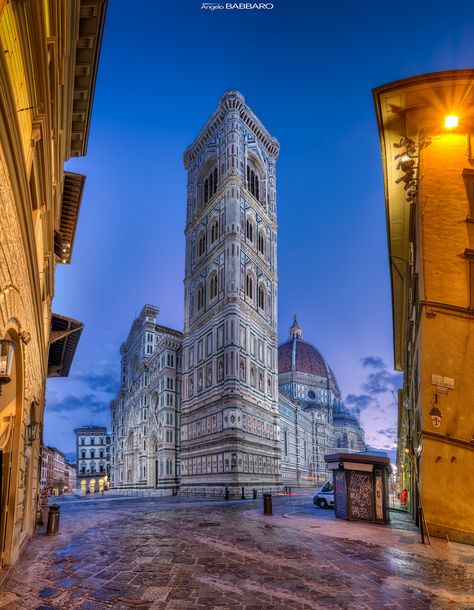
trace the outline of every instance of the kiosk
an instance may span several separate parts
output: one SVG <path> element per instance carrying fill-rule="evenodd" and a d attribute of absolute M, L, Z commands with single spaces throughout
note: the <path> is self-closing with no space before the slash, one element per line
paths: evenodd
<path fill-rule="evenodd" d="M 390 459 L 376 454 L 362 453 L 337 453 L 324 456 L 327 468 L 333 472 L 335 508 L 336 517 L 348 520 L 356 520 L 384 524 L 389 524 L 389 505 L 388 476 L 391 472 Z"/>

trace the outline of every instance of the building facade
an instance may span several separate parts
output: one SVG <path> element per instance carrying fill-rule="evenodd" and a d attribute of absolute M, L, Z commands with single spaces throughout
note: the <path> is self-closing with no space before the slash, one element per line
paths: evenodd
<path fill-rule="evenodd" d="M 188 175 L 185 278 L 185 310 L 183 348 L 183 381 L 181 427 L 181 487 L 227 489 L 236 493 L 243 486 L 278 487 L 281 483 L 277 389 L 277 238 L 275 166 L 280 146 L 245 103 L 243 96 L 238 91 L 228 91 L 221 99 L 218 107 L 183 156 Z"/>
<path fill-rule="evenodd" d="M 474 291 L 474 70 L 460 70 L 418 76 L 382 86 L 373 91 L 382 150 L 392 297 L 395 368 L 404 372 L 404 384 L 399 396 L 398 417 L 398 456 L 399 490 L 407 489 L 411 513 L 418 519 L 421 510 L 423 523 L 434 536 L 474 544 L 474 507 L 471 481 L 474 473 Z"/>
<path fill-rule="evenodd" d="M 304 341 L 296 317 L 288 341 L 278 348 L 277 325 L 277 238 L 275 164 L 280 148 L 237 91 L 226 92 L 218 107 L 183 157 L 188 174 L 186 241 L 184 334 L 157 324 L 158 307 L 145 305 L 121 348 L 121 387 L 110 407 L 112 423 L 112 488 L 141 488 L 221 494 L 241 495 L 241 488 L 275 489 L 287 485 L 311 485 L 327 477 L 324 454 L 339 449 L 358 451 L 365 449 L 364 436 L 356 417 L 343 405 L 335 376 L 317 349 Z"/>
<path fill-rule="evenodd" d="M 85 155 L 106 3 L 106 0 L 73 0 L 67 3 L 56 0 L 20 2 L 5 0 L 0 5 L 0 241 L 0 409 L 1 492 L 0 503 L 0 563 L 2 567 L 11 565 L 34 530 L 40 473 L 39 469 L 46 377 L 68 374 L 82 326 L 80 322 L 51 313 L 56 263 L 70 263 L 78 213 L 85 176 L 64 171 L 64 162 L 71 157 Z"/>
<path fill-rule="evenodd" d="M 136 489 L 158 490 L 162 493 L 175 493 L 180 490 L 186 493 L 187 487 L 181 488 L 180 464 L 181 446 L 181 372 L 182 336 L 179 332 L 157 324 L 158 308 L 147 304 L 134 322 L 127 340 L 121 347 L 121 386 L 116 398 L 110 403 L 112 432 L 110 487 L 121 490 Z M 281 477 L 283 486 L 312 487 L 328 478 L 324 456 L 329 453 L 362 451 L 366 449 L 364 435 L 356 414 L 344 405 L 334 373 L 318 349 L 303 339 L 302 330 L 295 317 L 288 340 L 280 345 L 278 352 L 279 385 L 278 404 L 278 424 L 280 429 Z M 250 420 L 249 425 L 258 432 L 258 420 Z M 195 487 L 194 492 L 203 492 L 202 487 Z"/>
<path fill-rule="evenodd" d="M 339 452 L 360 452 L 366 449 L 364 434 L 356 415 L 343 404 L 341 393 L 334 373 L 318 349 L 303 339 L 302 329 L 295 316 L 287 341 L 281 344 L 278 351 L 279 391 L 279 409 L 281 436 L 282 478 L 284 485 L 305 486 L 325 481 L 328 477 L 324 455 Z"/>
<path fill-rule="evenodd" d="M 105 427 L 89 425 L 74 430 L 76 438 L 77 487 L 84 493 L 92 493 L 107 490 L 109 486 L 110 470 L 110 458 L 111 436 L 107 432 Z"/>
<path fill-rule="evenodd" d="M 72 492 L 76 490 L 77 484 L 77 473 L 75 461 L 71 462 L 66 459 L 65 462 L 65 481 L 64 492 Z"/>
<path fill-rule="evenodd" d="M 111 411 L 112 444 L 111 451 L 111 486 L 118 489 L 147 488 L 174 491 L 179 483 L 180 475 L 179 447 L 180 443 L 181 385 L 181 355 L 182 333 L 158 324 L 159 308 L 146 304 L 134 322 L 127 339 L 121 346 L 121 383 L 117 396 L 110 405 Z"/>
<path fill-rule="evenodd" d="M 59 495 L 76 489 L 76 470 L 75 465 L 70 463 L 65 457 L 64 453 L 53 447 L 41 446 L 41 471 L 39 488 L 40 492 L 47 491 L 52 495 Z"/>

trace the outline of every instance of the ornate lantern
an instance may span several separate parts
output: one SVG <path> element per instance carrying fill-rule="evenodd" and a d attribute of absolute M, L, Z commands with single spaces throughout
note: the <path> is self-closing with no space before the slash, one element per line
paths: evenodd
<path fill-rule="evenodd" d="M 30 444 L 34 442 L 36 440 L 39 427 L 39 422 L 33 421 L 28 424 L 27 429 L 27 435 L 28 441 Z"/>
<path fill-rule="evenodd" d="M 11 380 L 11 371 L 13 362 L 14 352 L 16 347 L 16 343 L 9 339 L 0 340 L 0 395 L 1 393 L 3 385 L 9 383 Z"/>

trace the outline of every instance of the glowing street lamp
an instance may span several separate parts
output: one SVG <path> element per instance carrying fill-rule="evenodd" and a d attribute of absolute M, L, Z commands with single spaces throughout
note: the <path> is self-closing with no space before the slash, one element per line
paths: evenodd
<path fill-rule="evenodd" d="M 447 115 L 445 118 L 445 128 L 450 129 L 452 129 L 458 127 L 459 121 L 459 117 L 456 115 Z"/>

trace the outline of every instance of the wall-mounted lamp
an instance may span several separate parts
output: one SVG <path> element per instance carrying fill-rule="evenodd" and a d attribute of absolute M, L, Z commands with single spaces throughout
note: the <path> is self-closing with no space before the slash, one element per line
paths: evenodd
<path fill-rule="evenodd" d="M 16 344 L 15 342 L 9 339 L 0 340 L 0 396 L 1 394 L 3 385 L 9 383 L 11 380 L 11 372 Z"/>
<path fill-rule="evenodd" d="M 30 444 L 36 440 L 39 427 L 39 422 L 33 421 L 28 424 L 27 429 L 27 435 L 28 443 L 31 443 Z"/>

